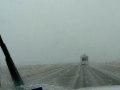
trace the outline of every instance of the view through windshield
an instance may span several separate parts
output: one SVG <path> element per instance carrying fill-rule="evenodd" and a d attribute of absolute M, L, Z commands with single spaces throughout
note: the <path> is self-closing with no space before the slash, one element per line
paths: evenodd
<path fill-rule="evenodd" d="M 13 61 L 25 85 L 33 87 L 42 86 L 43 90 L 53 90 L 54 87 L 57 90 L 75 90 L 83 88 L 120 85 L 120 43 L 119 41 L 120 37 L 119 32 L 120 34 L 120 0 L 0 0 L 0 34 L 3 40 L 6 45 Z M 6 63 L 6 58 L 3 52 L 0 48 L 0 82 L 1 82 L 0 86 L 1 90 L 5 90 L 6 89 L 15 87 L 15 83 L 11 76 L 10 72 Z M 45 89 L 44 88 L 49 88 Z"/>

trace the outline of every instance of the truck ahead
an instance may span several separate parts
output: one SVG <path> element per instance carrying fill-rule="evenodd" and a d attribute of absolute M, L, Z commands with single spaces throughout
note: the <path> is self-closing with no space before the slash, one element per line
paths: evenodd
<path fill-rule="evenodd" d="M 88 65 L 89 64 L 88 60 L 88 56 L 84 54 L 80 57 L 80 64 L 83 65 Z"/>

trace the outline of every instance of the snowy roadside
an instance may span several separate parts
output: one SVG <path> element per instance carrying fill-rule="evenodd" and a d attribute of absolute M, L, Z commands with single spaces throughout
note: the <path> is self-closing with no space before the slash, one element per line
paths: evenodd
<path fill-rule="evenodd" d="M 21 66 L 17 67 L 18 71 L 20 74 L 20 75 L 22 78 L 23 79 L 27 77 L 29 77 L 33 75 L 41 73 L 54 69 L 58 68 L 64 65 L 62 64 L 47 64 L 43 65 L 33 65 Z M 4 68 L 3 66 L 2 71 L 1 84 L 2 88 L 11 87 L 13 86 L 14 82 L 12 80 L 11 76 L 7 67 Z"/>

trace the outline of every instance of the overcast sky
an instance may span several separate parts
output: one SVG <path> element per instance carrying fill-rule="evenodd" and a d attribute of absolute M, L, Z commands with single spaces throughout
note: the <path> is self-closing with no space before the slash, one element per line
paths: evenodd
<path fill-rule="evenodd" d="M 120 59 L 120 0 L 0 0 L 0 33 L 3 39 L 6 44 L 11 55 L 11 56 L 16 64 L 27 64 L 27 60 L 29 64 L 42 63 L 46 63 L 69 62 L 79 62 L 81 54 L 85 54 L 89 56 L 90 63 L 92 61 L 106 61 L 104 60 L 110 61 Z M 0 49 L 0 59 L 4 64 L 5 62 L 5 58 L 3 53 Z"/>

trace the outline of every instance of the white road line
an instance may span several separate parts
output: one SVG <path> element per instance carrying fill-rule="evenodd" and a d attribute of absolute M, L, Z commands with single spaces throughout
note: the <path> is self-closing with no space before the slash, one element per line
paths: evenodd
<path fill-rule="evenodd" d="M 74 77 L 73 78 L 71 82 L 73 82 L 71 86 L 73 89 L 77 80 L 78 76 L 76 76 Z M 75 71 L 75 75 L 79 75 L 79 73 L 78 73 L 80 70 L 80 66 L 78 66 L 78 68 L 76 72 Z"/>
<path fill-rule="evenodd" d="M 105 72 L 114 76 L 120 78 L 120 76 L 116 75 L 105 70 L 104 70 L 97 68 L 96 67 L 97 70 Z"/>
<path fill-rule="evenodd" d="M 40 75 L 38 76 L 43 76 L 43 75 L 47 76 L 48 73 L 53 73 L 61 69 L 64 69 L 71 66 L 72 65 L 70 65 L 66 67 L 62 67 L 55 69 L 54 69 L 50 71 L 45 72 L 37 74 L 36 75 L 24 78 L 25 81 L 32 80 L 32 79 L 36 79 L 38 78 L 33 78 L 31 79 L 31 77 L 34 77 Z"/>
<path fill-rule="evenodd" d="M 55 72 L 45 76 L 37 80 L 33 81 L 32 82 L 32 83 L 37 82 L 43 79 L 55 74 L 68 68 L 72 66 L 69 66 L 65 68 Z"/>

